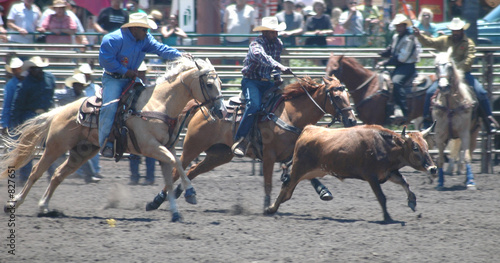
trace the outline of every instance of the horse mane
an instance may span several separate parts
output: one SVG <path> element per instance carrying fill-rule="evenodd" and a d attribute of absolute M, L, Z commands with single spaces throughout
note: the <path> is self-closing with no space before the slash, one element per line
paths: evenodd
<path fill-rule="evenodd" d="M 462 70 L 460 70 L 456 67 L 456 63 L 452 57 L 451 56 L 451 51 L 446 51 L 448 52 L 440 52 L 436 54 L 435 55 L 435 64 L 446 62 L 451 62 L 453 70 L 454 77 L 453 78 L 453 83 L 449 83 L 455 87 L 459 87 L 456 89 L 463 95 L 466 100 L 471 102 L 474 101 L 471 91 L 467 84 L 464 81 L 464 74 Z"/>
<path fill-rule="evenodd" d="M 362 70 L 366 73 L 368 73 L 372 71 L 368 69 L 363 66 L 357 59 L 353 57 L 344 56 L 343 55 L 342 60 L 346 61 L 343 63 L 350 65 L 353 69 L 357 69 Z"/>
<path fill-rule="evenodd" d="M 198 77 L 211 71 L 215 70 L 212 64 L 208 60 L 196 59 L 191 59 L 187 57 L 182 56 L 171 61 L 166 64 L 166 69 L 165 74 L 159 77 L 156 81 L 157 84 L 160 84 L 166 81 L 172 82 L 181 73 L 188 70 L 199 67 L 201 69 L 197 72 L 196 72 L 194 77 Z"/>
<path fill-rule="evenodd" d="M 304 88 L 308 91 L 306 92 L 314 93 L 318 88 L 322 88 L 326 84 L 319 84 L 314 81 L 311 77 L 307 76 L 304 77 L 299 79 L 299 81 L 288 85 L 284 88 L 283 92 L 283 96 L 285 100 L 288 100 L 299 96 L 305 94 L 305 92 Z"/>

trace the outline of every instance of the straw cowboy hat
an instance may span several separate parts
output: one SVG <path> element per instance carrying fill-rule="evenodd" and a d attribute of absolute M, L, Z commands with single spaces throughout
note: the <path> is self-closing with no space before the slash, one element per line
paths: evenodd
<path fill-rule="evenodd" d="M 5 65 L 5 68 L 7 72 L 12 74 L 12 69 L 21 68 L 23 65 L 24 64 L 22 60 L 17 57 L 13 57 L 8 65 Z"/>
<path fill-rule="evenodd" d="M 45 59 L 43 59 L 39 56 L 35 56 L 26 61 L 25 61 L 23 66 L 23 70 L 26 70 L 30 68 L 31 67 L 38 67 L 43 68 L 49 66 L 49 62 L 47 58 Z"/>
<path fill-rule="evenodd" d="M 52 7 L 54 8 L 59 7 L 67 7 L 67 4 L 65 0 L 54 0 L 53 3 Z"/>
<path fill-rule="evenodd" d="M 78 68 L 74 70 L 74 74 L 80 73 L 87 74 L 92 74 L 94 72 L 91 67 L 88 63 L 82 63 Z"/>
<path fill-rule="evenodd" d="M 133 13 L 129 15 L 129 22 L 121 26 L 121 28 L 136 27 L 142 27 L 152 29 L 157 29 L 157 25 L 153 20 L 149 19 L 147 14 L 143 13 Z"/>
<path fill-rule="evenodd" d="M 408 27 L 412 26 L 412 24 L 411 20 L 406 17 L 405 15 L 401 14 L 396 14 L 391 24 L 395 25 L 404 24 Z"/>
<path fill-rule="evenodd" d="M 467 23 L 459 18 L 455 17 L 456 18 L 453 18 L 449 25 L 447 27 L 448 29 L 453 30 L 467 30 L 471 24 Z"/>
<path fill-rule="evenodd" d="M 254 32 L 261 31 L 282 31 L 286 29 L 286 25 L 285 22 L 279 23 L 278 25 L 278 20 L 277 18 L 273 16 L 274 17 L 263 17 L 262 20 L 262 25 L 260 26 L 255 27 L 253 30 Z"/>
<path fill-rule="evenodd" d="M 85 75 L 82 73 L 77 73 L 70 77 L 65 80 L 65 85 L 68 87 L 73 87 L 74 82 L 75 83 L 79 83 L 85 85 L 83 86 L 87 86 L 91 83 L 89 82 L 87 82 L 86 79 Z"/>

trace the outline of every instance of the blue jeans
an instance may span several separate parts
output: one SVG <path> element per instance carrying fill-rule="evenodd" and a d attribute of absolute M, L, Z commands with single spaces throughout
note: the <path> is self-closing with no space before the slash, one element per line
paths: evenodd
<path fill-rule="evenodd" d="M 235 136 L 235 141 L 240 139 L 246 137 L 253 125 L 255 118 L 256 114 L 260 109 L 262 96 L 264 92 L 271 88 L 275 84 L 270 81 L 266 81 L 252 80 L 247 78 L 243 78 L 241 83 L 242 91 L 246 101 L 246 108 Z"/>
<path fill-rule="evenodd" d="M 117 111 L 118 104 L 118 100 L 125 87 L 130 83 L 131 79 L 116 79 L 107 74 L 103 74 L 102 80 L 103 88 L 103 101 L 99 117 L 99 144 L 102 149 L 104 147 L 104 143 L 108 137 L 110 133 L 113 123 L 115 115 Z M 111 142 L 106 145 L 112 147 Z M 137 77 L 135 81 L 140 81 Z"/>
<path fill-rule="evenodd" d="M 129 162 L 131 174 L 130 180 L 136 182 L 138 182 L 140 177 L 139 170 L 139 165 L 141 160 L 141 156 L 131 154 L 130 157 L 130 164 Z M 155 159 L 150 157 L 146 157 L 146 180 L 149 181 L 154 182 L 155 180 L 155 167 L 156 161 Z"/>
<path fill-rule="evenodd" d="M 478 80 L 474 78 L 470 72 L 466 72 L 464 75 L 464 78 L 470 86 L 472 86 L 478 100 L 480 108 L 482 109 L 487 116 L 491 116 L 492 112 L 487 92 L 482 85 Z M 438 86 L 438 81 L 434 81 L 429 88 L 426 93 L 426 97 L 424 103 L 424 108 L 423 113 L 424 117 L 430 117 L 430 107 L 431 99 L 433 95 L 436 91 Z"/>
<path fill-rule="evenodd" d="M 407 117 L 408 115 L 408 108 L 406 104 L 406 94 L 404 85 L 406 81 L 410 78 L 414 76 L 416 72 L 415 63 L 407 63 L 405 64 L 401 64 L 397 66 L 391 74 L 391 78 L 393 83 L 393 88 L 394 100 L 396 104 L 400 107 L 402 111 L 404 116 Z"/>

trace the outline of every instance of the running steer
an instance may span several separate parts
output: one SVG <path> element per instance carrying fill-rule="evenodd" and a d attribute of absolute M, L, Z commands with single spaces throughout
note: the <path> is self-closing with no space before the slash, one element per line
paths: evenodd
<path fill-rule="evenodd" d="M 416 196 L 410 189 L 408 183 L 398 170 L 403 167 L 410 166 L 419 171 L 427 171 L 432 174 L 436 174 L 436 168 L 428 152 L 428 145 L 424 139 L 433 127 L 421 132 L 405 132 L 406 126 L 402 131 L 401 135 L 377 125 L 365 125 L 339 129 L 330 129 L 309 125 L 304 129 L 297 142 L 294 150 L 293 163 L 290 179 L 283 183 L 280 193 L 275 202 L 265 210 L 266 214 L 274 214 L 278 209 L 280 204 L 290 199 L 296 186 L 301 180 L 322 177 L 326 174 L 330 174 L 342 180 L 346 178 L 355 178 L 368 181 L 382 208 L 385 223 L 393 222 L 386 208 L 386 198 L 382 191 L 380 184 L 388 180 L 400 185 L 404 188 L 408 196 L 408 205 L 414 212 L 416 207 Z"/>

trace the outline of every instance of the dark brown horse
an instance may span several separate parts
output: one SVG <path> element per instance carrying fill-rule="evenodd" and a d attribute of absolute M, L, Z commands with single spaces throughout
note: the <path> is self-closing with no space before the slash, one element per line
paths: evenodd
<path fill-rule="evenodd" d="M 326 68 L 326 73 L 328 76 L 335 75 L 339 80 L 345 84 L 354 102 L 358 118 L 366 124 L 375 124 L 382 125 L 386 124 L 386 117 L 391 114 L 386 113 L 386 106 L 391 100 L 391 96 L 388 83 L 388 74 L 385 78 L 383 74 L 378 74 L 366 68 L 354 58 L 341 55 L 331 55 Z M 408 122 L 423 115 L 423 108 L 425 96 L 425 91 L 432 82 L 429 76 L 424 77 L 425 82 L 422 89 L 406 94 L 407 100 L 407 104 L 409 111 Z"/>
<path fill-rule="evenodd" d="M 248 147 L 247 156 L 253 158 L 262 155 L 265 197 L 265 207 L 269 206 L 272 186 L 272 178 L 274 163 L 278 162 L 285 163 L 291 160 L 295 143 L 302 129 L 309 124 L 316 124 L 327 112 L 333 116 L 341 115 L 344 126 L 355 126 L 356 120 L 350 102 L 349 95 L 336 77 L 323 78 L 326 84 L 318 84 L 310 78 L 306 77 L 295 83 L 289 85 L 284 88 L 283 95 L 284 101 L 272 112 L 267 115 L 271 119 L 277 119 L 272 116 L 278 117 L 279 121 L 264 121 L 257 123 L 262 135 L 262 148 Z M 197 111 L 189 122 L 183 146 L 183 152 L 181 157 L 182 167 L 185 168 L 204 151 L 207 156 L 199 163 L 192 166 L 187 173 L 188 177 L 192 179 L 199 175 L 231 161 L 234 156 L 231 150 L 234 140 L 234 133 L 237 128 L 232 120 L 219 120 L 211 121 L 206 119 L 201 111 Z M 157 209 L 164 199 L 168 189 L 164 188 L 157 196 L 154 201 L 147 205 L 146 210 Z M 293 129 L 286 129 L 276 123 L 280 121 Z M 181 189 L 175 194 L 180 195 Z M 179 176 L 175 175 L 174 180 Z"/>

